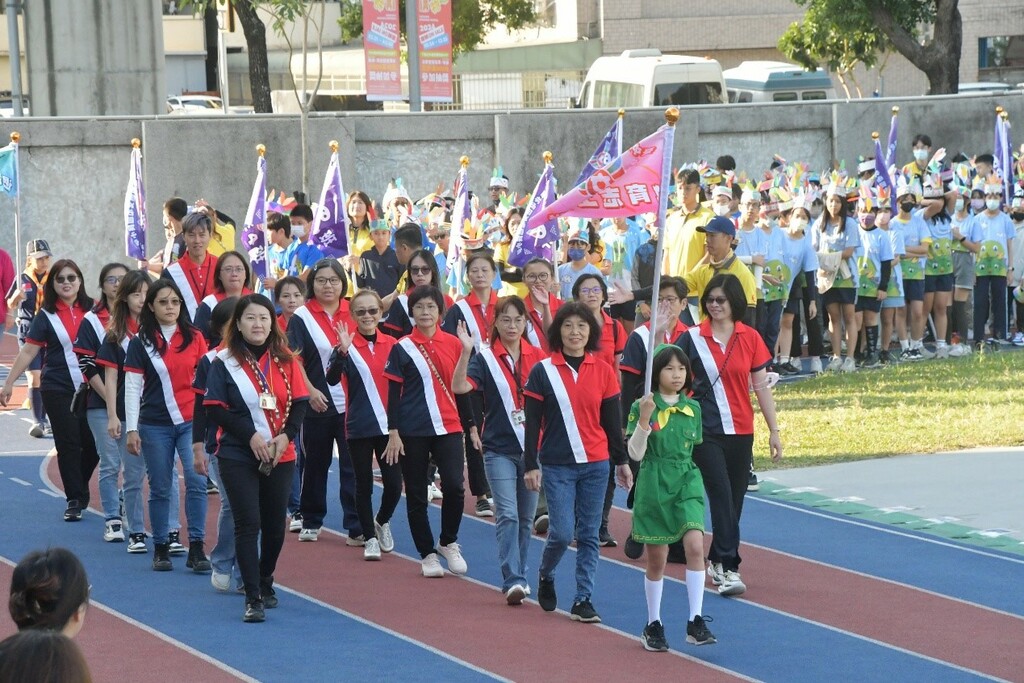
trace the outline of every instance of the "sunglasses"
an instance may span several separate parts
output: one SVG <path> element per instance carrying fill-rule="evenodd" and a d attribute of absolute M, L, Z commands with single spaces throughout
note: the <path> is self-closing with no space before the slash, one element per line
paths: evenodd
<path fill-rule="evenodd" d="M 408 271 L 412 274 L 424 274 L 422 275 L 430 274 L 431 270 L 428 266 L 410 266 Z"/>
<path fill-rule="evenodd" d="M 708 297 L 704 300 L 706 304 L 716 304 L 721 306 L 728 303 L 728 298 L 724 296 L 719 296 L 717 297 Z"/>
<path fill-rule="evenodd" d="M 58 284 L 73 283 L 78 282 L 78 276 L 74 274 L 64 276 L 56 276 L 55 280 Z"/>
<path fill-rule="evenodd" d="M 356 317 L 361 317 L 366 315 L 375 316 L 380 313 L 380 307 L 373 307 L 371 308 L 366 308 L 354 310 L 352 311 L 352 315 Z"/>

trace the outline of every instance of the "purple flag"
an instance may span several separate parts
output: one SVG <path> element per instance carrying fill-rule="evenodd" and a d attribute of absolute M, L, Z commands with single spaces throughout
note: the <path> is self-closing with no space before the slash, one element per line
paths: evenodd
<path fill-rule="evenodd" d="M 885 165 L 887 168 L 895 165 L 897 147 L 898 117 L 896 113 L 893 113 L 891 120 L 890 132 L 889 132 L 887 152 L 885 159 Z"/>
<path fill-rule="evenodd" d="M 558 220 L 554 219 L 529 230 L 520 229 L 514 238 L 510 247 L 509 264 L 522 268 L 530 259 L 538 257 L 551 261 L 554 256 L 554 248 L 560 236 Z M 529 219 L 536 211 L 544 209 L 555 200 L 555 182 L 552 165 L 547 163 L 528 203 L 521 224 L 525 227 Z"/>
<path fill-rule="evenodd" d="M 242 234 L 242 245 L 249 258 L 254 277 L 261 280 L 267 277 L 266 244 L 266 173 L 267 163 L 265 157 L 261 155 L 257 163 L 257 175 L 244 223 L 244 228 Z"/>
<path fill-rule="evenodd" d="M 888 188 L 890 208 L 894 215 L 898 213 L 896 205 L 896 193 L 894 184 L 889 174 L 887 165 L 883 162 L 881 145 L 880 140 L 875 139 L 875 157 L 874 161 L 876 174 L 876 183 L 881 187 Z"/>
<path fill-rule="evenodd" d="M 448 272 L 449 270 L 448 284 L 460 292 L 464 281 L 464 262 L 461 257 L 461 253 L 463 246 L 463 233 L 467 231 L 467 221 L 471 226 L 472 220 L 472 207 L 469 197 L 468 176 L 467 167 L 464 163 L 460 168 L 453 188 L 455 199 L 452 215 L 451 228 L 451 236 L 447 258 Z"/>
<path fill-rule="evenodd" d="M 309 243 L 319 248 L 325 257 L 336 258 L 348 255 L 348 232 L 344 190 L 341 177 L 337 151 L 333 151 L 330 160 L 310 234 Z"/>
<path fill-rule="evenodd" d="M 1004 136 L 1003 159 L 1004 175 L 1003 179 L 1004 197 L 1006 205 L 1011 205 L 1013 196 L 1015 183 L 1014 172 L 1015 167 L 1013 155 L 1013 145 L 1011 137 L 1011 126 L 1008 119 L 1004 121 L 1003 136 Z"/>
<path fill-rule="evenodd" d="M 146 260 L 147 256 L 146 246 L 147 222 L 144 187 L 142 174 L 141 151 L 139 147 L 133 147 L 131 154 L 129 177 L 124 202 L 124 212 L 126 255 L 137 260 Z"/>
<path fill-rule="evenodd" d="M 622 139 L 622 119 L 620 115 L 612 127 L 604 137 L 574 183 L 573 187 L 583 184 L 595 171 L 608 165 L 612 160 L 621 155 Z"/>

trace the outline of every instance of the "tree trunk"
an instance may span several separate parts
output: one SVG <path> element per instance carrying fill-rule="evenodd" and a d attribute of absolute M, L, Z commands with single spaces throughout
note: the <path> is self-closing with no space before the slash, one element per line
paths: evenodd
<path fill-rule="evenodd" d="M 219 83 L 218 60 L 219 56 L 217 8 L 211 3 L 206 6 L 203 14 L 205 42 L 207 55 L 205 60 L 206 72 L 206 91 L 219 91 Z"/>
<path fill-rule="evenodd" d="M 257 14 L 253 0 L 239 0 L 234 6 L 246 40 L 248 55 L 250 84 L 252 95 L 254 111 L 258 113 L 272 113 L 271 93 L 269 79 L 269 70 L 265 26 Z"/>
<path fill-rule="evenodd" d="M 959 67 L 962 44 L 962 18 L 958 9 L 958 0 L 937 0 L 933 29 L 933 37 L 927 45 L 922 46 L 913 35 L 900 26 L 893 15 L 879 3 L 871 3 L 871 13 L 878 27 L 890 40 L 896 50 L 915 66 L 925 73 L 929 81 L 929 94 L 951 94 L 957 92 L 959 84 Z"/>

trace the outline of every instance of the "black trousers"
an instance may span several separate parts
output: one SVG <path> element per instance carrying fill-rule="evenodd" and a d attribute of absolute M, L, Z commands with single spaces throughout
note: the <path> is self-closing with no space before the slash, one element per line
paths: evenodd
<path fill-rule="evenodd" d="M 490 488 L 486 476 L 482 452 L 473 447 L 468 432 L 464 437 L 464 442 L 466 466 L 470 491 L 473 496 L 484 496 L 490 494 Z"/>
<path fill-rule="evenodd" d="M 400 460 L 405 487 L 408 518 L 411 533 L 418 552 L 424 558 L 435 551 L 434 538 L 427 512 L 427 493 L 429 463 L 432 457 L 440 473 L 443 493 L 440 544 L 446 545 L 457 540 L 463 512 L 465 492 L 463 475 L 465 458 L 462 433 L 453 433 L 440 436 L 402 436 L 405 453 Z"/>
<path fill-rule="evenodd" d="M 54 442 L 57 453 L 58 469 L 68 502 L 77 501 L 82 509 L 87 508 L 90 500 L 89 482 L 99 462 L 99 458 L 92 433 L 85 418 L 76 416 L 71 412 L 72 392 L 56 390 L 44 390 L 42 392 L 43 403 L 53 431 Z"/>
<path fill-rule="evenodd" d="M 333 460 L 334 446 L 338 451 L 340 489 L 340 500 L 343 513 L 343 526 L 352 538 L 363 534 L 356 509 L 355 494 L 355 476 L 346 438 L 344 413 L 323 416 L 308 413 L 302 428 L 302 442 L 305 459 L 301 480 L 300 507 L 304 528 L 322 528 L 327 511 L 327 487 L 328 473 Z"/>
<path fill-rule="evenodd" d="M 401 498 L 403 481 L 401 469 L 398 464 L 390 465 L 382 457 L 388 442 L 387 435 L 362 439 L 350 439 L 348 443 L 355 475 L 355 491 L 356 507 L 365 540 L 376 537 L 372 502 L 373 486 L 373 459 L 375 453 L 380 468 L 384 492 L 376 521 L 380 525 L 389 522 Z"/>
<path fill-rule="evenodd" d="M 724 570 L 738 570 L 741 559 L 739 554 L 740 532 L 739 524 L 752 463 L 753 435 L 713 435 L 704 433 L 704 442 L 694 448 L 693 459 L 701 472 L 711 514 L 713 538 L 709 553 L 709 560 L 714 563 L 721 563 Z"/>
<path fill-rule="evenodd" d="M 807 299 L 802 299 L 801 304 L 803 308 L 808 340 L 807 345 L 809 357 L 819 357 L 824 355 L 824 346 L 822 324 L 823 307 L 819 297 L 815 291 L 816 309 L 817 315 L 811 319 L 809 308 L 811 301 Z M 801 328 L 801 316 L 795 315 L 793 323 L 793 334 L 790 357 L 797 358 L 802 357 Z"/>
<path fill-rule="evenodd" d="M 220 457 L 218 464 L 222 482 L 234 515 L 236 557 L 248 600 L 257 599 L 260 595 L 260 584 L 272 584 L 273 576 L 285 537 L 287 506 L 295 465 L 294 461 L 280 463 L 266 476 L 259 472 L 259 462 L 254 458 L 250 462 Z"/>

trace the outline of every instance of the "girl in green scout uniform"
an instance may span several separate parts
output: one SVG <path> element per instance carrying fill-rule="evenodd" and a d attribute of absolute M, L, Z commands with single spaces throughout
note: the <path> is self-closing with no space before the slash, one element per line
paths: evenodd
<path fill-rule="evenodd" d="M 685 353 L 677 346 L 662 343 L 655 350 L 652 375 L 657 384 L 658 393 L 648 394 L 632 404 L 627 426 L 629 456 L 634 460 L 642 461 L 638 475 L 634 501 L 632 538 L 647 546 L 647 569 L 644 583 L 648 610 L 648 622 L 641 639 L 646 650 L 667 651 L 668 647 L 660 617 L 663 580 L 669 545 L 682 539 L 687 558 L 686 581 L 690 612 L 687 628 L 687 642 L 699 645 L 715 643 L 716 639 L 707 628 L 701 615 L 704 589 L 704 493 L 702 476 L 692 459 L 693 446 L 702 442 L 701 408 L 697 402 L 687 398 L 692 382 L 691 365 Z"/>

